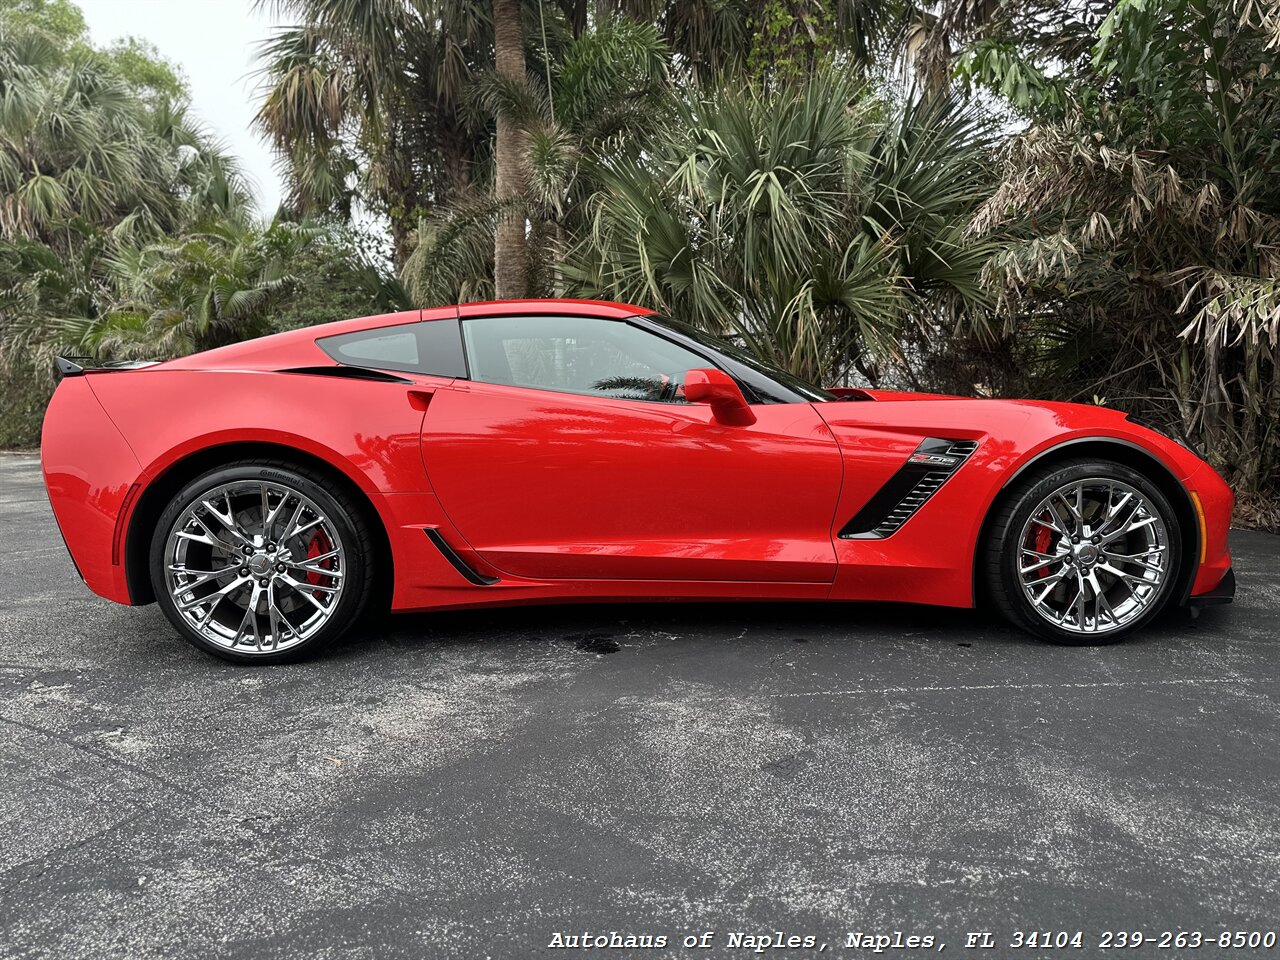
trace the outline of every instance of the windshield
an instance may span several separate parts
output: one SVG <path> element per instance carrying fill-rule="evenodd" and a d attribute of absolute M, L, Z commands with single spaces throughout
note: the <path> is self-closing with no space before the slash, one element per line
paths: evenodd
<path fill-rule="evenodd" d="M 726 339 L 706 333 L 688 324 L 663 315 L 648 315 L 648 319 L 674 331 L 704 347 L 711 349 L 728 360 L 798 395 L 797 399 L 815 402 L 834 401 L 839 400 L 836 396 L 810 384 L 798 377 L 762 361 Z M 772 398 L 785 401 L 783 397 Z"/>

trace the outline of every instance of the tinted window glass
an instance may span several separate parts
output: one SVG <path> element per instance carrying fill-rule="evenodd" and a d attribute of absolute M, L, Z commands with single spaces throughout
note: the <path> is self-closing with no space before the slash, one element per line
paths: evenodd
<path fill-rule="evenodd" d="M 765 363 L 725 338 L 713 336 L 690 325 L 661 315 L 648 315 L 647 320 L 663 326 L 713 350 L 727 361 L 728 373 L 750 385 L 762 402 L 830 401 L 837 400 L 835 396 L 787 372 Z M 760 377 L 766 378 L 762 384 Z"/>
<path fill-rule="evenodd" d="M 417 368 L 419 362 L 418 339 L 413 332 L 397 332 L 373 336 L 362 336 L 334 346 L 330 355 L 345 362 L 360 365 L 376 365 L 380 363 L 389 363 Z"/>
<path fill-rule="evenodd" d="M 321 339 L 317 343 L 329 356 L 339 363 L 376 369 L 403 371 L 450 377 L 466 377 L 457 320 L 434 320 L 363 331 Z"/>
<path fill-rule="evenodd" d="M 652 402 L 683 402 L 683 383 L 688 370 L 710 366 L 703 357 L 659 336 L 621 321 L 587 317 L 518 316 L 464 319 L 463 332 L 472 380 L 491 383 Z"/>

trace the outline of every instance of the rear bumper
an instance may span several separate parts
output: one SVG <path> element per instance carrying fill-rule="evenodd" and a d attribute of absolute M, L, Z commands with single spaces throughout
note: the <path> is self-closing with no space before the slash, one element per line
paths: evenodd
<path fill-rule="evenodd" d="M 1207 592 L 1191 597 L 1188 601 L 1188 605 L 1194 607 L 1232 603 L 1236 592 L 1236 581 L 1233 568 L 1229 567 L 1217 586 Z"/>
<path fill-rule="evenodd" d="M 119 523 L 131 491 L 135 490 L 140 468 L 127 443 L 106 414 L 88 385 L 89 377 L 68 377 L 59 384 L 50 402 L 43 425 L 41 459 L 45 483 L 56 522 L 76 568 L 89 588 L 97 594 L 118 603 L 131 604 L 119 547 Z"/>

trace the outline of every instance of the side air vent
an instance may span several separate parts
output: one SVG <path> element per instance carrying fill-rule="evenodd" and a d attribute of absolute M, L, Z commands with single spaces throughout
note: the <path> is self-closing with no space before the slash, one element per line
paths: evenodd
<path fill-rule="evenodd" d="M 960 467 L 977 448 L 977 441 L 926 438 L 908 458 L 906 462 L 843 528 L 838 535 L 843 539 L 878 539 L 888 537 L 904 525 Z"/>
<path fill-rule="evenodd" d="M 476 586 L 490 586 L 499 582 L 498 578 L 481 574 L 469 566 L 452 548 L 435 527 L 425 527 L 424 531 L 427 537 L 449 563 L 465 579 Z"/>

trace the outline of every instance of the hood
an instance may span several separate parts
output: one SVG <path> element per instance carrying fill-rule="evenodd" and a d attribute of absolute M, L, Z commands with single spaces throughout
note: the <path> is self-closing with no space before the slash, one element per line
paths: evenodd
<path fill-rule="evenodd" d="M 830 393 L 842 399 L 885 401 L 949 400 L 959 400 L 968 398 L 950 395 L 884 390 L 856 387 L 830 387 L 825 389 Z"/>

